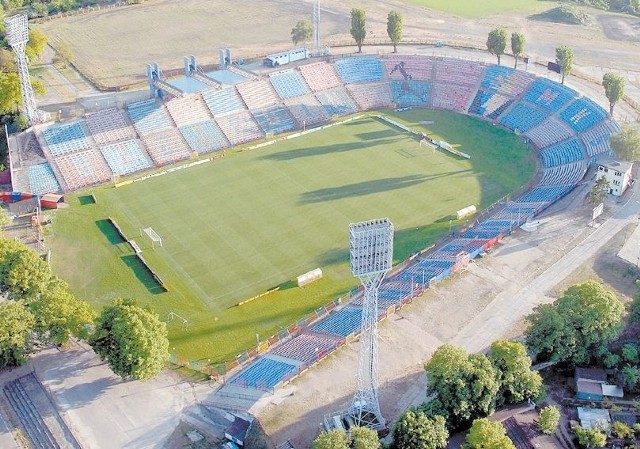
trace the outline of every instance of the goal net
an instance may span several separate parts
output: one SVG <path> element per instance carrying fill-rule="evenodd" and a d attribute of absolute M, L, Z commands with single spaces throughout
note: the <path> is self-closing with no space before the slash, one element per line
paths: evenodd
<path fill-rule="evenodd" d="M 161 248 L 162 246 L 162 240 L 160 236 L 150 227 L 142 229 L 142 230 L 150 239 L 152 243 L 152 245 L 155 249 L 155 245 L 158 244 Z"/>

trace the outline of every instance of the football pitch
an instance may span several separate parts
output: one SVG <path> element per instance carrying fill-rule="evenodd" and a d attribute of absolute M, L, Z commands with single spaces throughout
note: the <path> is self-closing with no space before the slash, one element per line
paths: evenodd
<path fill-rule="evenodd" d="M 163 320 L 168 320 L 172 312 L 187 320 L 188 327 L 178 318 L 168 322 L 172 350 L 183 356 L 215 363 L 224 361 L 272 335 L 357 285 L 349 270 L 348 223 L 387 216 L 395 225 L 394 262 L 400 262 L 462 224 L 454 219 L 456 210 L 474 203 L 479 210 L 530 181 L 535 171 L 535 155 L 513 134 L 478 119 L 441 111 L 414 110 L 395 114 L 385 111 L 392 119 L 446 141 L 472 157 L 467 160 L 420 146 L 417 138 L 378 119 L 366 117 L 250 151 L 229 150 L 224 158 L 118 188 L 106 186 L 66 197 L 72 207 L 56 212 L 51 237 L 54 271 L 69 282 L 75 292 L 98 308 L 116 297 L 134 297 L 158 310 Z M 145 259 L 170 288 L 163 294 L 137 262 L 129 245 L 119 240 L 105 219 L 112 217 L 127 235 L 140 245 Z M 295 287 L 296 276 L 318 267 L 323 270 L 324 279 L 304 288 Z M 153 249 L 149 238 L 139 231 L 150 226 L 162 237 L 163 246 Z M 242 305 L 237 304 L 275 287 L 280 289 Z M 87 193 L 94 193 L 96 204 L 86 204 Z M 432 125 L 421 125 L 420 121 L 434 121 Z"/>

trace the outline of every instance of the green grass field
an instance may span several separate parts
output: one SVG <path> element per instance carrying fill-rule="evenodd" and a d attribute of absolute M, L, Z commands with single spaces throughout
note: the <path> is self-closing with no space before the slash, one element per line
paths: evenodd
<path fill-rule="evenodd" d="M 447 112 L 414 110 L 390 116 L 417 129 L 426 129 L 419 121 L 434 120 L 427 130 L 473 156 L 469 161 L 421 148 L 415 138 L 374 118 L 360 119 L 263 148 L 245 152 L 230 151 L 223 159 L 118 188 L 103 187 L 93 190 L 98 203 L 82 205 L 88 192 L 66 196 L 71 208 L 56 212 L 50 238 L 54 270 L 71 284 L 76 293 L 98 307 L 119 296 L 134 297 L 151 304 L 165 320 L 172 311 L 189 320 L 188 330 L 177 319 L 169 323 L 171 346 L 178 353 L 193 359 L 225 361 L 256 343 L 256 333 L 263 340 L 356 285 L 348 264 L 348 225 L 352 222 L 387 216 L 395 224 L 394 260 L 400 261 L 438 239 L 448 231 L 456 210 L 474 203 L 480 209 L 527 183 L 534 174 L 535 157 L 514 135 L 476 119 Z M 129 246 L 117 239 L 105 218 L 113 217 L 129 237 L 135 239 L 143 249 L 143 256 L 171 288 L 162 294 L 136 260 Z M 323 268 L 324 279 L 301 290 L 294 285 L 295 276 L 317 267 Z M 151 226 L 162 236 L 164 247 L 153 250 L 147 237 L 141 237 L 139 228 Z M 237 303 L 279 285 L 281 290 L 238 307 Z"/>
<path fill-rule="evenodd" d="M 540 10 L 542 4 L 550 4 L 551 2 L 542 2 L 539 0 L 485 0 L 481 1 L 475 0 L 402 0 L 403 2 L 445 12 L 457 16 L 471 18 L 476 18 L 502 14 L 515 11 L 536 11 Z"/>

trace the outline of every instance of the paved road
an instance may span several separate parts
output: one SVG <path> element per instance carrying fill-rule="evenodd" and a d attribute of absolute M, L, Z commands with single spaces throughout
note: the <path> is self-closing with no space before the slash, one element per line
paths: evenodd
<path fill-rule="evenodd" d="M 502 292 L 481 312 L 472 319 L 457 335 L 453 340 L 453 344 L 464 347 L 469 352 L 483 351 L 490 346 L 491 342 L 503 337 L 507 332 L 520 318 L 529 314 L 537 304 L 551 303 L 556 299 L 546 296 L 549 291 L 566 278 L 580 265 L 594 255 L 628 224 L 637 221 L 640 210 L 640 206 L 638 189 L 634 189 L 614 214 L 559 260 L 550 266 L 531 282 L 517 292 Z"/>

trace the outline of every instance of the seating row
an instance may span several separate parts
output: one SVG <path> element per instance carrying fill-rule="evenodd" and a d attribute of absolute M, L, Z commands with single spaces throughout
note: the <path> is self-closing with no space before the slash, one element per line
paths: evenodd
<path fill-rule="evenodd" d="M 551 112 L 559 111 L 561 107 L 578 95 L 573 89 L 553 81 L 546 78 L 537 78 L 534 82 L 524 94 L 524 99 Z"/>
<path fill-rule="evenodd" d="M 185 96 L 172 99 L 166 102 L 167 108 L 177 127 L 182 127 L 210 120 L 211 119 L 211 115 L 205 103 L 200 95 L 185 95 Z"/>
<path fill-rule="evenodd" d="M 153 167 L 153 163 L 151 162 L 147 153 L 141 146 L 138 140 L 134 139 L 117 142 L 100 147 L 100 150 L 110 169 L 114 174 L 125 175 L 145 170 Z"/>
<path fill-rule="evenodd" d="M 283 100 L 307 94 L 309 90 L 299 71 L 289 70 L 284 71 L 273 73 L 269 75 L 271 84 L 280 98 Z"/>
<path fill-rule="evenodd" d="M 120 140 L 135 138 L 135 131 L 126 120 L 124 111 L 119 110 L 115 108 L 109 108 L 93 113 L 87 114 L 86 119 L 87 126 L 95 142 L 100 145 Z"/>
<path fill-rule="evenodd" d="M 265 134 L 280 134 L 295 129 L 296 125 L 292 116 L 289 112 L 288 109 L 282 106 L 273 106 L 251 111 L 253 116 Z"/>
<path fill-rule="evenodd" d="M 335 335 L 345 338 L 359 331 L 361 327 L 362 315 L 362 309 L 359 307 L 346 307 L 332 313 L 312 326 L 311 327 L 312 331 L 326 334 Z"/>
<path fill-rule="evenodd" d="M 357 104 L 360 110 L 364 110 L 380 108 L 391 107 L 393 103 L 389 83 L 385 82 L 375 83 L 351 84 L 347 85 L 347 89 Z"/>
<path fill-rule="evenodd" d="M 92 148 L 84 151 L 68 154 L 56 157 L 55 161 L 69 189 L 74 190 L 84 187 L 105 182 L 111 179 L 112 173 L 107 164 L 102 156 L 97 150 Z"/>
<path fill-rule="evenodd" d="M 142 136 L 143 141 L 151 158 L 156 166 L 161 166 L 170 164 L 187 159 L 190 155 L 189 151 L 181 135 L 176 128 L 171 129 Z"/>
<path fill-rule="evenodd" d="M 551 203 L 559 199 L 571 190 L 572 186 L 562 185 L 538 186 L 526 193 L 515 201 L 517 203 L 527 203 L 531 202 L 540 203 Z"/>
<path fill-rule="evenodd" d="M 357 57 L 343 58 L 336 60 L 334 66 L 339 76 L 344 84 L 360 83 L 372 81 L 380 81 L 383 77 L 383 66 L 381 61 L 376 57 L 367 56 Z"/>
<path fill-rule="evenodd" d="M 137 131 L 140 136 L 154 132 L 172 129 L 174 124 L 163 104 L 158 102 L 154 99 L 131 103 L 127 107 L 128 114 Z"/>
<path fill-rule="evenodd" d="M 336 87 L 332 89 L 321 91 L 316 93 L 316 97 L 330 116 L 340 116 L 352 114 L 357 112 L 358 108 L 344 87 Z"/>
<path fill-rule="evenodd" d="M 279 103 L 279 100 L 270 83 L 266 80 L 262 79 L 260 80 L 250 81 L 236 85 L 237 90 L 248 109 L 255 110 L 275 105 Z"/>
<path fill-rule="evenodd" d="M 483 75 L 485 69 L 485 65 L 479 62 L 447 58 L 438 58 L 435 62 L 435 82 L 461 84 L 475 87 L 478 83 Z"/>
<path fill-rule="evenodd" d="M 609 137 L 620 130 L 619 126 L 614 120 L 606 119 L 594 127 L 581 134 L 581 137 L 586 149 L 588 156 L 591 157 L 610 151 L 609 142 Z"/>
<path fill-rule="evenodd" d="M 414 80 L 431 81 L 433 77 L 434 60 L 428 57 L 404 55 L 389 55 L 383 59 L 388 78 L 392 80 Z"/>
<path fill-rule="evenodd" d="M 572 139 L 568 140 L 544 149 L 539 153 L 542 159 L 545 167 L 552 167 L 569 163 L 581 160 L 584 160 L 585 156 L 582 145 L 577 137 Z"/>
<path fill-rule="evenodd" d="M 29 167 L 28 172 L 28 176 L 30 191 L 30 193 L 40 195 L 55 192 L 59 192 L 61 189 L 57 179 L 49 163 L 45 163 L 34 165 Z"/>
<path fill-rule="evenodd" d="M 503 66 L 493 65 L 486 68 L 481 84 L 482 88 L 493 90 L 510 97 L 515 97 L 519 96 L 530 86 L 533 81 L 533 77 L 526 72 L 518 71 L 512 68 Z"/>
<path fill-rule="evenodd" d="M 74 122 L 65 124 L 56 124 L 42 130 L 42 135 L 53 157 L 55 157 L 81 150 L 89 148 L 93 145 L 88 138 L 83 126 L 84 120 Z"/>
<path fill-rule="evenodd" d="M 271 391 L 286 378 L 296 374 L 298 370 L 296 365 L 283 362 L 284 361 L 276 360 L 266 357 L 261 357 L 247 368 L 240 372 L 236 377 L 232 379 L 230 383 L 235 385 L 257 389 L 265 391 Z"/>
<path fill-rule="evenodd" d="M 474 91 L 474 87 L 440 83 L 435 83 L 434 85 L 432 97 L 433 97 L 432 102 L 434 108 L 451 110 L 457 112 L 461 112 L 465 111 Z"/>
<path fill-rule="evenodd" d="M 545 112 L 524 101 L 522 101 L 517 103 L 510 109 L 500 116 L 499 121 L 505 126 L 515 131 L 523 133 L 537 126 L 545 120 L 549 116 Z"/>
<path fill-rule="evenodd" d="M 396 80 L 390 82 L 391 91 L 393 98 L 393 100 L 398 107 L 426 107 L 430 106 L 431 100 L 431 83 L 423 81 L 394 81 Z"/>
<path fill-rule="evenodd" d="M 429 254 L 429 258 L 440 259 L 451 259 L 455 260 L 460 253 L 468 253 L 472 258 L 482 251 L 487 240 L 468 238 L 457 238 L 448 243 L 441 248 Z"/>
<path fill-rule="evenodd" d="M 312 91 L 322 91 L 343 85 L 335 70 L 333 65 L 325 62 L 316 62 L 318 63 L 307 64 L 299 67 L 300 72 Z"/>
<path fill-rule="evenodd" d="M 414 285 L 420 285 L 427 286 L 432 280 L 437 281 L 441 280 L 450 274 L 454 262 L 450 260 L 434 259 L 422 259 L 408 268 L 402 271 L 398 277 L 404 282 Z"/>
<path fill-rule="evenodd" d="M 576 132 L 584 132 L 606 118 L 608 114 L 605 110 L 590 99 L 585 97 L 577 99 L 560 112 L 560 118 L 570 125 Z"/>
<path fill-rule="evenodd" d="M 568 139 L 575 136 L 573 130 L 557 118 L 552 116 L 543 121 L 542 123 L 526 132 L 525 136 L 529 138 L 538 149 L 543 148 Z"/>
<path fill-rule="evenodd" d="M 234 86 L 221 89 L 213 89 L 202 92 L 202 97 L 206 105 L 214 117 L 221 115 L 240 111 L 246 109 L 246 106 L 236 90 Z"/>
<path fill-rule="evenodd" d="M 248 110 L 241 111 L 219 117 L 216 120 L 221 129 L 229 141 L 233 146 L 242 144 L 263 138 L 265 135 L 251 114 Z"/>
<path fill-rule="evenodd" d="M 546 169 L 543 171 L 543 175 L 538 185 L 541 186 L 574 185 L 582 179 L 588 168 L 588 162 L 581 160 L 572 163 L 561 165 Z"/>
<path fill-rule="evenodd" d="M 491 91 L 482 90 L 478 90 L 468 110 L 469 113 L 493 119 L 495 119 L 511 105 L 513 100 L 509 99 L 509 98 Z"/>
<path fill-rule="evenodd" d="M 222 131 L 216 122 L 212 121 L 207 121 L 190 125 L 179 128 L 180 132 L 191 149 L 201 155 L 214 151 L 229 147 L 230 145 Z"/>
<path fill-rule="evenodd" d="M 339 346 L 341 340 L 329 336 L 303 333 L 276 347 L 271 353 L 303 362 L 307 365 L 317 362 L 319 359 Z"/>
<path fill-rule="evenodd" d="M 328 121 L 331 117 L 313 94 L 308 94 L 310 95 L 301 96 L 285 101 L 285 104 L 298 124 L 299 129 L 310 125 Z"/>

